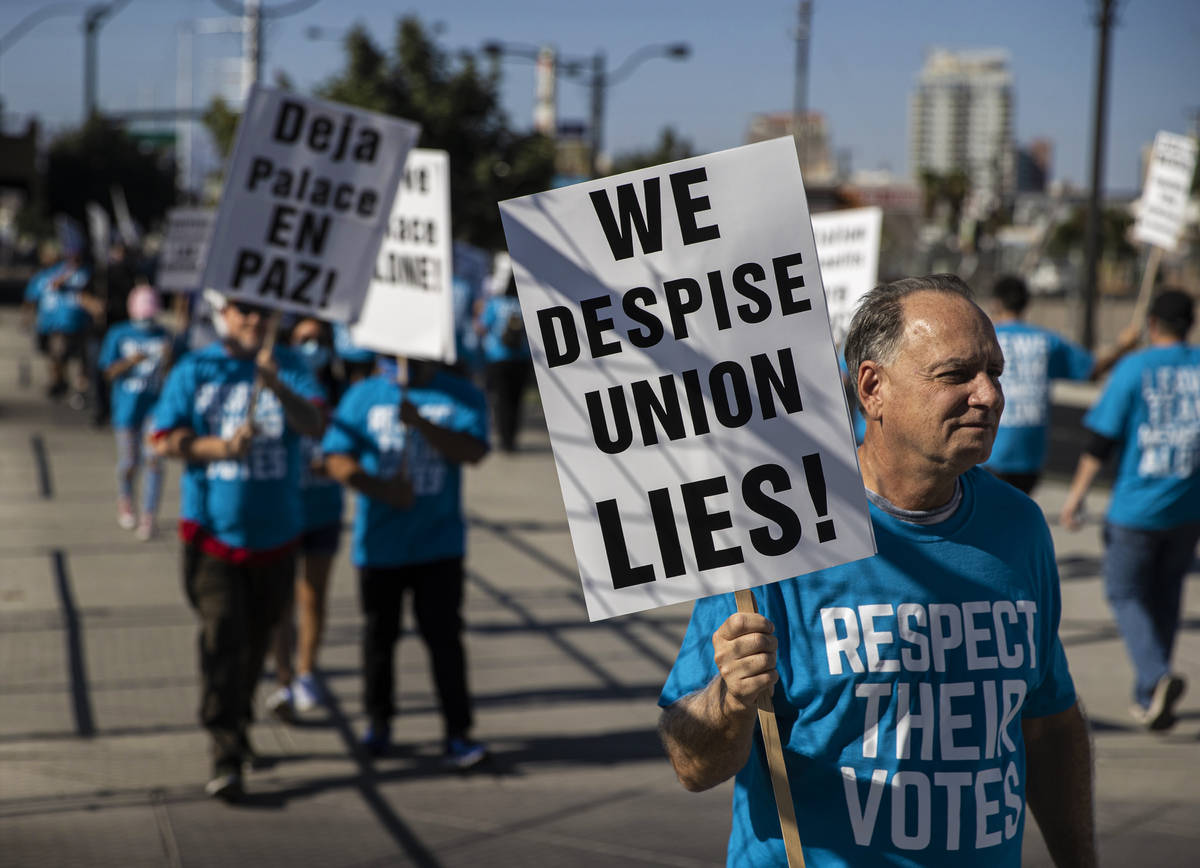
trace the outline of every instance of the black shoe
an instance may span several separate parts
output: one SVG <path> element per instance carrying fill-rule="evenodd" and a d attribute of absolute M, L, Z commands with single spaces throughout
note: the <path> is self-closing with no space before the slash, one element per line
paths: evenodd
<path fill-rule="evenodd" d="M 208 782 L 205 787 L 205 793 L 211 798 L 219 799 L 229 803 L 234 803 L 241 800 L 244 795 L 242 776 L 240 772 L 218 772 Z"/>

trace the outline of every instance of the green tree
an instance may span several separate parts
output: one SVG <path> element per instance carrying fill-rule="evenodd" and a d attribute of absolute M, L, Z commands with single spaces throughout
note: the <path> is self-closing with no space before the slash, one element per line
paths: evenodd
<path fill-rule="evenodd" d="M 452 211 L 456 237 L 481 247 L 498 250 L 504 243 L 496 202 L 549 188 L 554 172 L 554 142 L 543 135 L 514 133 L 500 105 L 498 65 L 482 71 L 472 56 L 465 53 L 452 60 L 414 16 L 400 19 L 390 55 L 375 44 L 363 26 L 357 26 L 345 37 L 346 67 L 316 90 L 321 97 L 406 118 L 422 124 L 420 146 L 448 151 L 450 164 Z"/>
<path fill-rule="evenodd" d="M 687 158 L 694 155 L 691 142 L 679 136 L 672 127 L 668 126 L 661 130 L 657 144 L 651 149 L 626 153 L 619 156 L 613 161 L 611 173 L 616 174 Z"/>
<path fill-rule="evenodd" d="M 224 158 L 228 157 L 232 149 L 241 115 L 229 105 L 224 98 L 218 95 L 212 99 L 202 118 L 203 122 L 207 128 L 220 155 Z"/>
<path fill-rule="evenodd" d="M 1137 251 L 1127 238 L 1133 219 L 1126 209 L 1104 209 L 1101 213 L 1100 240 L 1102 258 L 1121 261 L 1130 259 L 1136 256 Z M 1087 209 L 1081 206 L 1074 209 L 1067 220 L 1055 226 L 1047 243 L 1046 252 L 1054 258 L 1064 258 L 1071 250 L 1084 248 L 1087 217 Z"/>
<path fill-rule="evenodd" d="M 85 208 L 87 202 L 92 201 L 106 205 L 111 202 L 111 187 L 118 186 L 124 190 L 131 215 L 145 227 L 160 220 L 174 203 L 176 195 L 174 162 L 166 152 L 135 140 L 117 124 L 94 114 L 80 127 L 62 134 L 51 143 L 47 153 L 45 181 L 42 197 L 30 204 L 34 213 L 26 216 L 26 222 L 38 225 L 55 214 L 64 213 L 86 225 Z"/>

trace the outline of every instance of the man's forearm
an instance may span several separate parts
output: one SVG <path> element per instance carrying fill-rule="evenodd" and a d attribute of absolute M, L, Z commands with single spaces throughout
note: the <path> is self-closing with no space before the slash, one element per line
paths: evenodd
<path fill-rule="evenodd" d="M 223 460 L 231 457 L 229 442 L 217 436 L 197 436 L 193 431 L 186 429 L 175 429 L 166 434 L 162 453 L 165 457 L 178 458 L 191 463 L 200 463 Z"/>
<path fill-rule="evenodd" d="M 296 394 L 274 375 L 260 373 L 265 387 L 270 389 L 279 399 L 288 425 L 302 436 L 315 439 L 322 435 L 324 419 L 321 409 L 310 401 Z"/>
<path fill-rule="evenodd" d="M 487 445 L 481 440 L 473 435 L 441 427 L 421 417 L 414 425 L 429 445 L 435 449 L 447 459 L 454 462 L 473 464 L 481 460 L 487 454 Z"/>
<path fill-rule="evenodd" d="M 1046 717 L 1026 719 L 1022 725 L 1026 749 L 1026 801 L 1037 822 L 1057 868 L 1091 868 L 1097 864 L 1094 818 L 1094 801 L 1091 745 L 1087 722 L 1078 703 L 1066 711 Z"/>
<path fill-rule="evenodd" d="M 681 698 L 663 711 L 660 721 L 660 735 L 680 782 L 690 791 L 697 792 L 716 786 L 736 774 L 745 764 L 749 756 L 757 714 L 754 708 L 730 712 L 724 697 L 726 684 L 718 675 L 705 689 Z"/>

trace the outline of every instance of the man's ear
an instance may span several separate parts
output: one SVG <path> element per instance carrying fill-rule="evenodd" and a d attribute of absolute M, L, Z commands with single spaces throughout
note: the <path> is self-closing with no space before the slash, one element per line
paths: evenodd
<path fill-rule="evenodd" d="M 882 415 L 883 393 L 886 376 L 882 366 L 872 360 L 864 360 L 859 367 L 857 381 L 857 395 L 866 418 L 878 420 Z"/>

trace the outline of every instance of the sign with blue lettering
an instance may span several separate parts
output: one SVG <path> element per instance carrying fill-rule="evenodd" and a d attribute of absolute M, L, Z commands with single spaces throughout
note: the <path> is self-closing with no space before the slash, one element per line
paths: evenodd
<path fill-rule="evenodd" d="M 501 212 L 590 617 L 594 620 L 755 586 L 870 556 L 875 549 L 794 142 L 784 138 L 566 187 L 501 203 Z"/>
<path fill-rule="evenodd" d="M 238 300 L 333 321 L 349 322 L 356 318 L 370 283 L 375 261 L 407 156 L 418 137 L 419 125 L 393 117 L 255 85 L 242 118 L 212 236 L 203 284 Z"/>
<path fill-rule="evenodd" d="M 356 345 L 393 355 L 454 363 L 456 356 L 452 283 L 452 243 L 448 154 L 444 151 L 414 148 L 410 153 L 378 255 L 373 279 L 357 323 L 351 325 L 351 336 Z"/>

